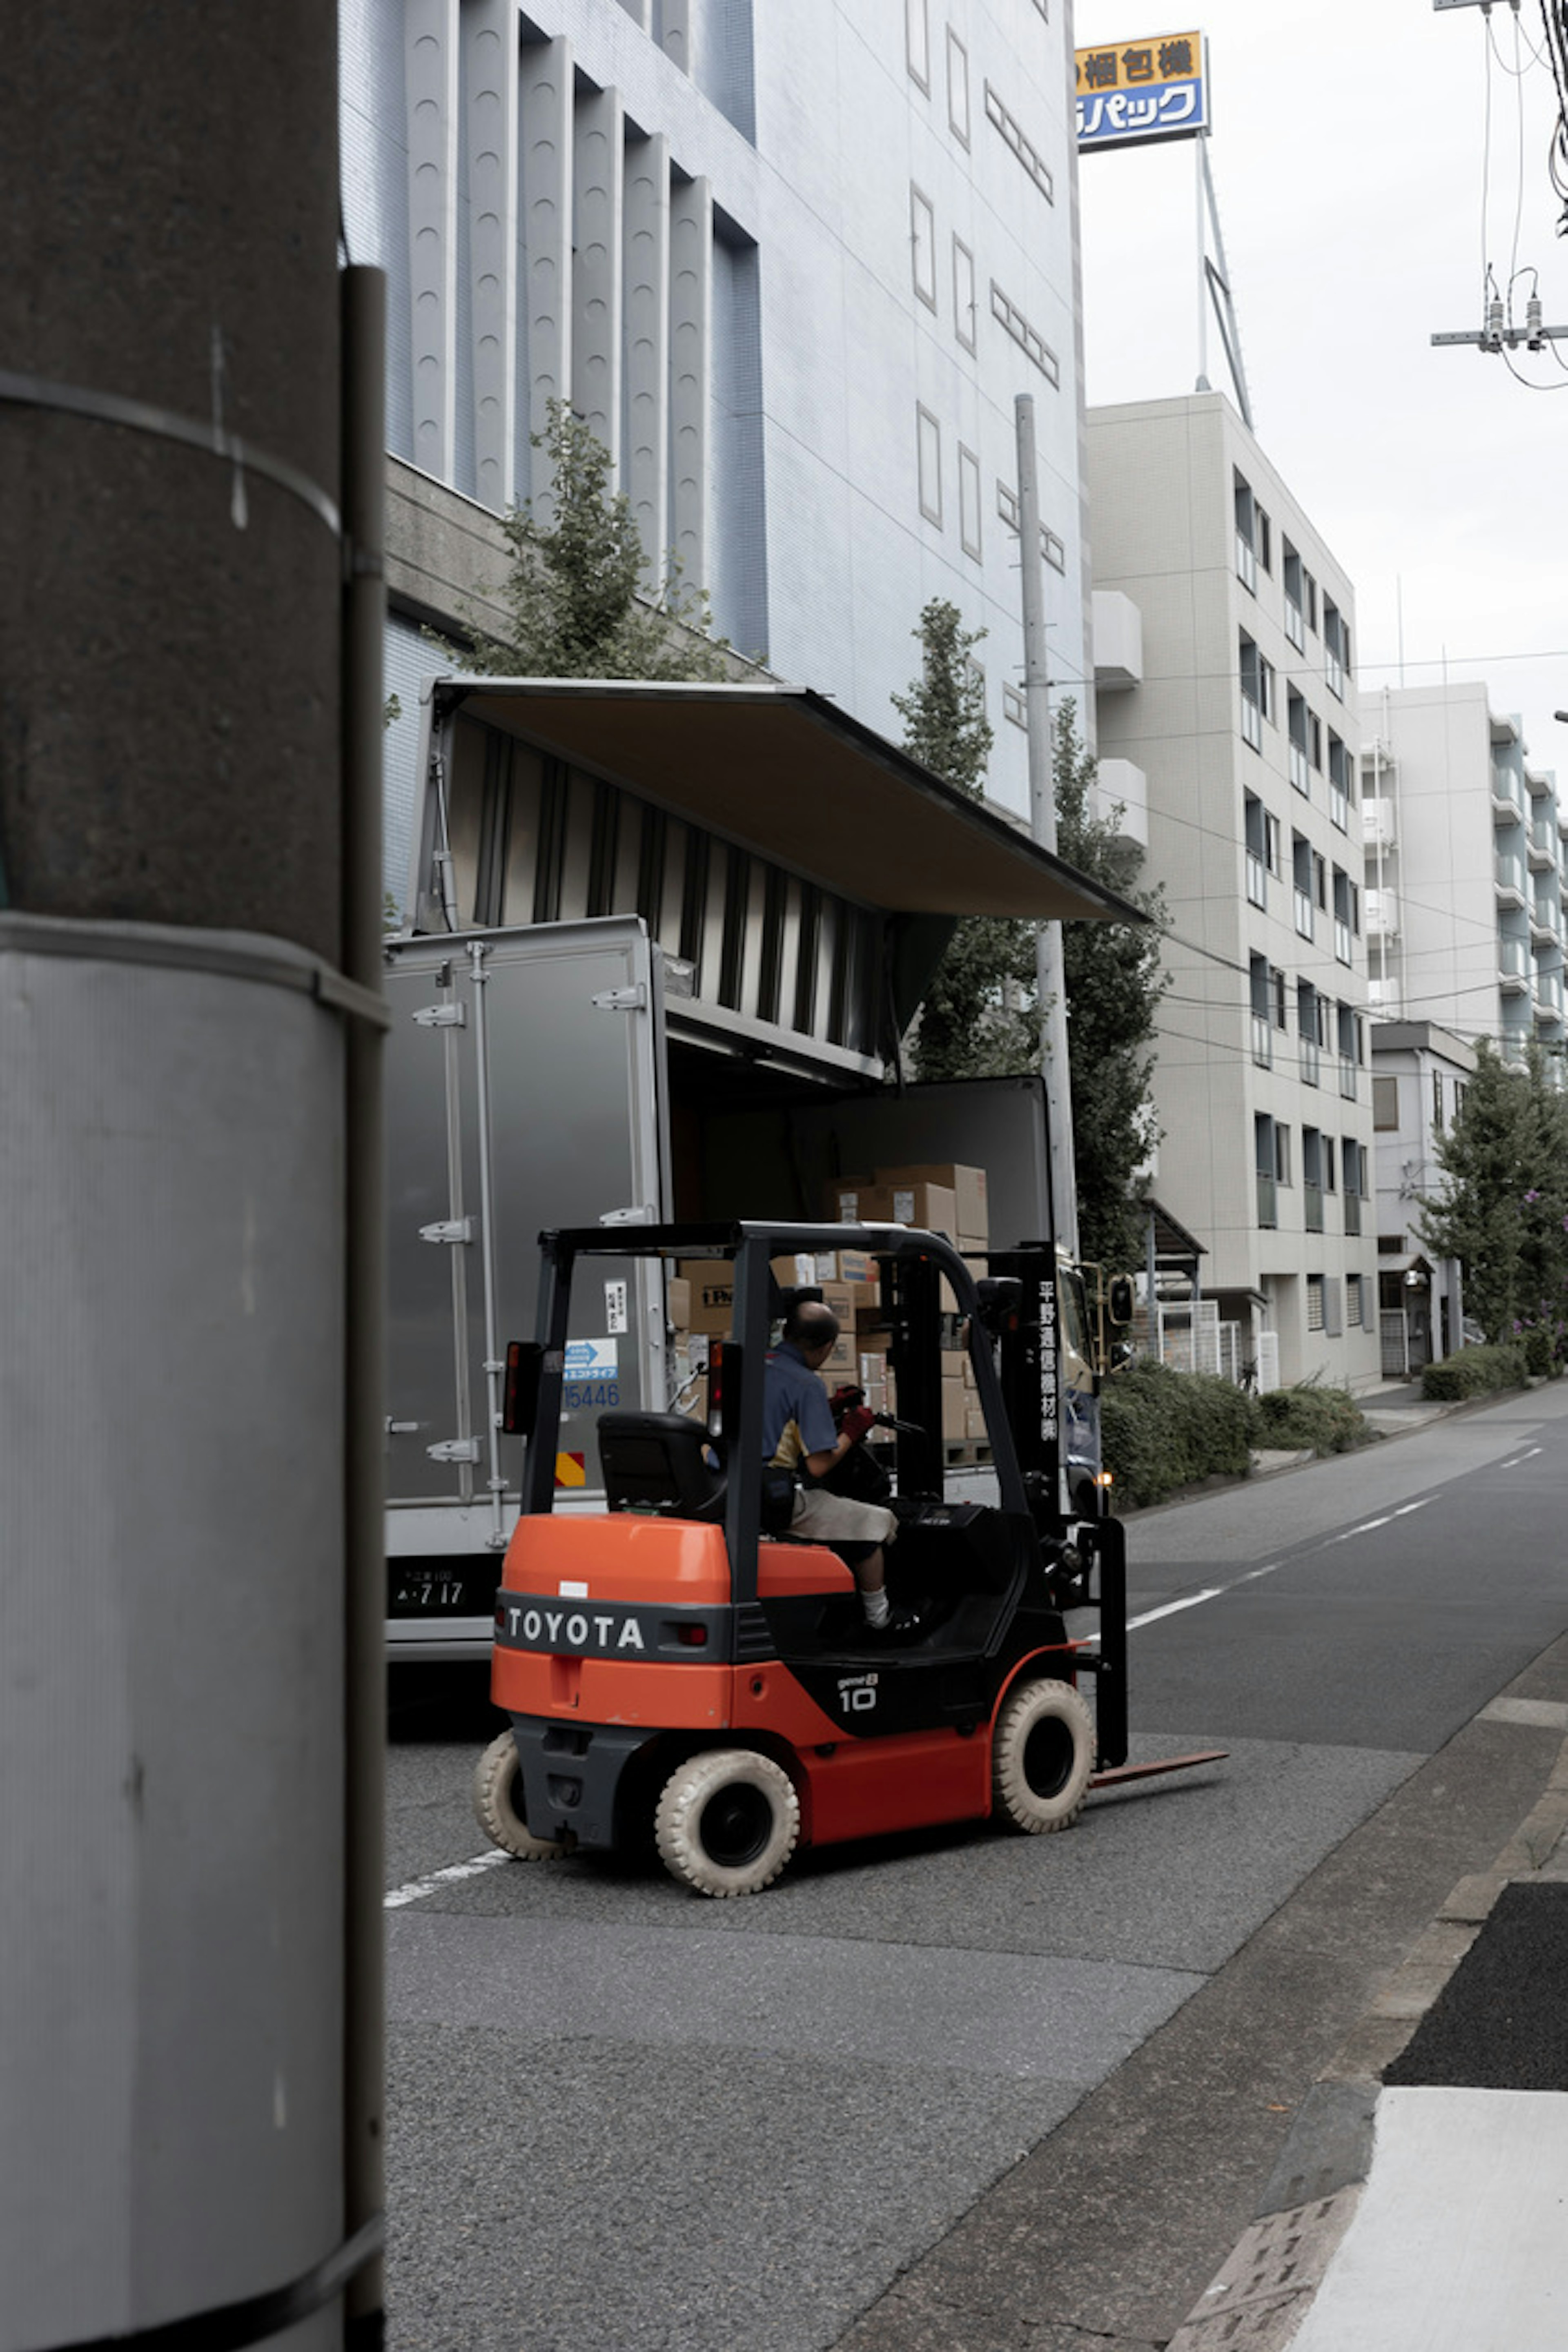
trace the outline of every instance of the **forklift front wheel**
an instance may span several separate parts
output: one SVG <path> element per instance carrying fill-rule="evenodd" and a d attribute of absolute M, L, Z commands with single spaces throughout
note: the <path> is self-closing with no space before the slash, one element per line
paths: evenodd
<path fill-rule="evenodd" d="M 780 1874 L 795 1848 L 799 1832 L 799 1803 L 789 1776 L 769 1757 L 750 1749 L 720 1749 L 692 1755 L 672 1773 L 658 1802 L 655 1823 L 658 1854 L 676 1880 L 710 1897 L 722 1898 L 760 1893 Z"/>
<path fill-rule="evenodd" d="M 485 1750 L 475 1769 L 472 1800 L 477 1819 L 494 1844 L 521 1861 L 539 1861 L 558 1858 L 569 1850 L 567 1844 L 537 1837 L 528 1828 L 522 1811 L 522 1780 L 515 1740 L 510 1729 L 500 1735 Z"/>
<path fill-rule="evenodd" d="M 1076 1689 L 1058 1679 L 1029 1679 L 1012 1693 L 998 1716 L 993 1744 L 992 1769 L 994 1811 L 1016 1829 L 1031 1835 L 1068 1828 L 1083 1805 L 1096 1755 L 1094 1727 L 1089 1706 Z"/>

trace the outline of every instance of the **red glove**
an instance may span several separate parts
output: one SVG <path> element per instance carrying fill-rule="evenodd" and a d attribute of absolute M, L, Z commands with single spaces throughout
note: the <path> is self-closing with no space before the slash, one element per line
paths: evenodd
<path fill-rule="evenodd" d="M 861 1440 L 875 1424 L 876 1415 L 868 1406 L 862 1404 L 851 1408 L 845 1412 L 840 1426 L 840 1433 L 853 1443 Z"/>
<path fill-rule="evenodd" d="M 845 1384 L 834 1391 L 829 1399 L 830 1408 L 837 1420 L 847 1408 L 864 1402 L 864 1391 L 859 1386 Z"/>

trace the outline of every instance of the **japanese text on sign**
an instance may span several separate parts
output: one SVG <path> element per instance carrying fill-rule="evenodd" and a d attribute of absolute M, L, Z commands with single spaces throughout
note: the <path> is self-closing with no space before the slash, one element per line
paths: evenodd
<path fill-rule="evenodd" d="M 1114 147 L 1155 139 L 1191 136 L 1208 128 L 1205 58 L 1202 35 L 1191 33 L 1076 50 L 1078 140 L 1079 148 Z"/>

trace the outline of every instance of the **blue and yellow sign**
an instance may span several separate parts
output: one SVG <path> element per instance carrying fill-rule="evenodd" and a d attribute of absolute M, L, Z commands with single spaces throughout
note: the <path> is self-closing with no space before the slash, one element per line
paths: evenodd
<path fill-rule="evenodd" d="M 1194 136 L 1209 128 L 1205 45 L 1200 33 L 1190 33 L 1077 49 L 1077 125 L 1079 152 Z"/>

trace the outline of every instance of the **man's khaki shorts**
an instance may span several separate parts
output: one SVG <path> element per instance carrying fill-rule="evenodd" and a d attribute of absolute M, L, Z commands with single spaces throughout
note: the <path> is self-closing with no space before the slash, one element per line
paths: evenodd
<path fill-rule="evenodd" d="M 796 1489 L 790 1532 L 831 1545 L 840 1541 L 875 1548 L 894 1541 L 899 1523 L 892 1509 L 841 1496 L 826 1488 Z"/>

